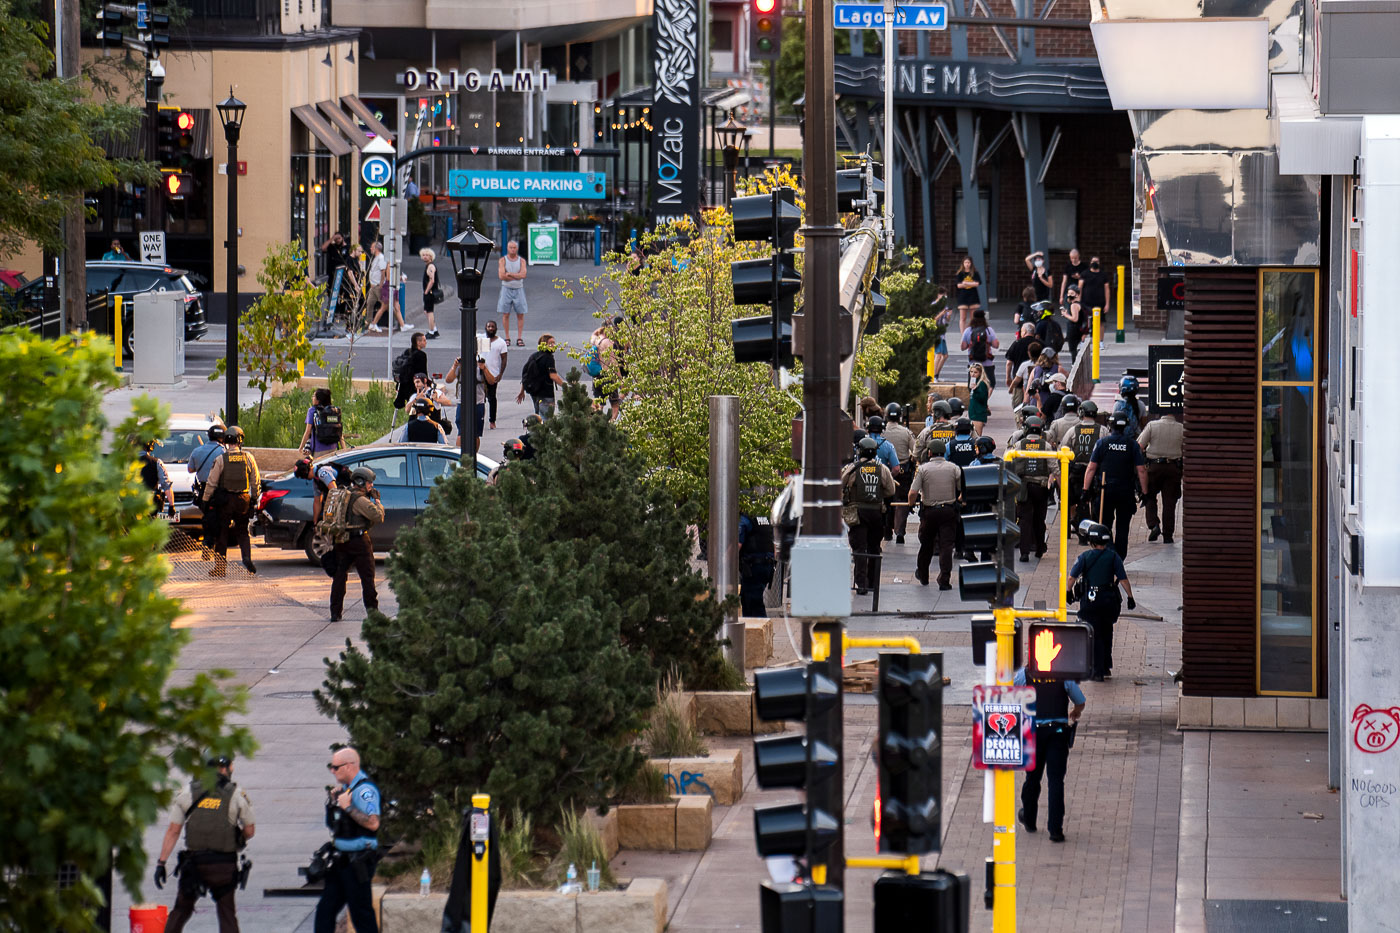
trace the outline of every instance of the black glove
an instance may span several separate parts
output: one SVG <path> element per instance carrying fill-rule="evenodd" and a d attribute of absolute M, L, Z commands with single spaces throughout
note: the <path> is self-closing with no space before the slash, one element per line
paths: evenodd
<path fill-rule="evenodd" d="M 1066 603 L 1072 603 L 1076 602 L 1076 597 L 1073 588 L 1066 590 Z"/>
<path fill-rule="evenodd" d="M 157 889 L 162 889 L 168 879 L 165 861 L 158 861 L 154 874 L 154 882 Z"/>
<path fill-rule="evenodd" d="M 1129 596 L 1127 600 L 1127 608 L 1130 610 L 1134 610 L 1136 607 L 1136 602 L 1133 597 Z"/>

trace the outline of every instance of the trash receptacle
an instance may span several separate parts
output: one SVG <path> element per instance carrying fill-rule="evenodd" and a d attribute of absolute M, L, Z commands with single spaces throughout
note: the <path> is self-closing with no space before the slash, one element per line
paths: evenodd
<path fill-rule="evenodd" d="M 175 291 L 156 291 L 135 295 L 131 318 L 133 331 L 133 382 L 140 385 L 173 385 L 179 383 L 185 367 L 184 328 L 184 293 Z"/>

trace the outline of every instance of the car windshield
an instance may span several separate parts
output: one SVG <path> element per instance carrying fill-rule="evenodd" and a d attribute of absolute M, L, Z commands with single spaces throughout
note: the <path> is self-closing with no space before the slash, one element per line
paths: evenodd
<path fill-rule="evenodd" d="M 168 437 L 158 444 L 155 451 L 157 457 L 167 463 L 187 462 L 192 451 L 207 440 L 207 431 L 202 429 L 173 429 Z"/>

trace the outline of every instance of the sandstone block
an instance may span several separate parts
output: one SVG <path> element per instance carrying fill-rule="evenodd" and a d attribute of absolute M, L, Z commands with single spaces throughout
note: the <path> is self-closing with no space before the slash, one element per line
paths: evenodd
<path fill-rule="evenodd" d="M 662 933 L 666 925 L 667 888 L 664 879 L 641 878 L 632 880 L 624 890 L 581 894 L 577 901 L 579 933 Z"/>
<path fill-rule="evenodd" d="M 713 799 L 707 795 L 701 796 L 695 795 L 674 798 L 676 802 L 675 815 L 675 849 L 685 851 L 702 851 L 708 847 L 712 836 L 712 817 Z"/>
<path fill-rule="evenodd" d="M 1272 697 L 1249 697 L 1244 699 L 1245 726 L 1250 728 L 1269 729 L 1277 729 L 1277 699 Z"/>
<path fill-rule="evenodd" d="M 680 795 L 705 794 L 712 796 L 717 805 L 733 805 L 742 794 L 742 754 L 739 749 L 717 751 L 706 757 L 694 758 L 676 758 L 664 763 L 659 760 L 653 760 L 653 764 L 671 776 L 672 792 Z"/>
<path fill-rule="evenodd" d="M 1209 729 L 1212 725 L 1212 703 L 1210 697 L 1187 696 L 1180 696 L 1178 703 L 1178 729 L 1202 728 Z"/>
<path fill-rule="evenodd" d="M 549 891 L 503 891 L 499 896 L 490 927 L 492 933 L 579 933 L 577 903 L 582 895 L 562 895 Z M 426 933 L 441 933 L 441 918 L 439 912 L 438 925 Z M 400 933 L 396 930 L 386 929 L 382 933 Z"/>
<path fill-rule="evenodd" d="M 611 860 L 617 853 L 619 849 L 619 835 L 617 809 L 612 807 L 606 815 L 601 816 L 594 811 L 590 811 L 585 814 L 586 818 L 597 830 L 602 841 L 608 859 Z"/>
<path fill-rule="evenodd" d="M 704 691 L 695 693 L 697 725 L 704 734 L 729 735 L 752 734 L 752 705 L 751 694 L 747 691 Z"/>
<path fill-rule="evenodd" d="M 616 809 L 618 824 L 620 846 L 625 849 L 657 850 L 670 851 L 675 849 L 676 831 L 676 803 L 619 805 Z"/>
<path fill-rule="evenodd" d="M 434 893 L 426 897 L 407 893 L 384 894 L 380 908 L 380 928 L 383 933 L 440 933 L 442 926 L 442 916 L 447 900 L 447 893 Z"/>

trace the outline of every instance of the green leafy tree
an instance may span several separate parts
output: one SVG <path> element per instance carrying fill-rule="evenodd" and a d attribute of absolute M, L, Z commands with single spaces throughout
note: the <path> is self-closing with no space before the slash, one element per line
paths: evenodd
<path fill-rule="evenodd" d="M 0 247 L 0 255 L 14 255 L 27 241 L 55 251 L 63 249 L 60 222 L 87 192 L 106 188 L 122 178 L 148 177 L 150 169 L 144 163 L 108 159 L 96 140 L 127 136 L 138 125 L 142 112 L 134 107 L 91 99 L 78 79 L 46 78 L 53 66 L 53 56 L 47 42 L 47 29 L 42 23 L 17 16 L 6 0 L 0 0 L 0 131 Z"/>
<path fill-rule="evenodd" d="M 698 506 L 697 521 L 708 515 L 708 397 L 728 394 L 739 398 L 739 457 L 741 508 L 750 513 L 766 510 L 782 484 L 785 473 L 797 468 L 791 456 L 791 421 L 799 406 L 792 391 L 775 386 L 768 365 L 735 363 L 731 327 L 734 318 L 764 313 L 764 306 L 734 306 L 730 263 L 765 255 L 765 244 L 734 242 L 731 216 L 727 210 L 706 211 L 703 227 L 674 227 L 641 236 L 648 258 L 638 275 L 629 270 L 630 256 L 610 254 L 608 272 L 599 277 L 582 279 L 575 285 L 559 283 L 567 298 L 582 293 L 594 302 L 599 318 L 623 317 L 616 331 L 625 367 L 605 368 L 599 384 L 619 390 L 626 401 L 620 423 L 649 469 L 648 480 L 666 490 L 674 504 Z M 755 194 L 775 184 L 794 182 L 786 170 L 768 170 L 767 176 L 751 179 Z"/>
<path fill-rule="evenodd" d="M 805 21 L 789 17 L 784 24 L 782 43 L 776 72 L 777 110 L 784 115 L 795 115 L 792 102 L 804 97 L 807 60 L 805 45 Z M 836 55 L 849 55 L 851 49 L 850 30 L 835 30 L 834 39 L 834 49 Z M 880 32 L 873 30 L 865 30 L 865 47 L 867 54 L 878 53 Z"/>
<path fill-rule="evenodd" d="M 0 696 L 0 822 L 0 930 L 95 930 L 94 907 L 101 899 L 93 881 L 114 864 L 132 897 L 137 897 L 146 862 L 142 834 L 174 796 L 176 769 L 197 773 L 204 749 L 247 753 L 253 745 L 246 729 L 225 727 L 229 715 L 242 709 L 241 692 L 224 693 L 214 679 L 223 672 L 197 675 L 186 687 L 168 684 L 188 634 L 171 626 L 180 613 L 179 603 L 160 594 L 169 567 L 160 553 L 169 529 L 150 518 L 151 496 L 139 479 L 136 451 L 125 439 L 151 440 L 163 433 L 164 408 L 148 397 L 134 403 L 134 415 L 115 428 L 118 449 L 104 456 L 102 394 L 117 385 L 110 340 L 83 335 L 47 342 L 16 328 L 0 335 L 0 397 L 8 414 L 0 423 L 5 508 L 0 514 L 0 668 L 5 674 Z M 63 864 L 77 868 L 77 884 L 60 890 L 55 879 Z"/>
<path fill-rule="evenodd" d="M 274 380 L 283 384 L 296 381 L 301 374 L 298 364 L 309 362 L 324 366 L 325 358 L 322 348 L 307 337 L 321 314 L 325 285 L 313 285 L 307 274 L 307 255 L 300 242 L 270 245 L 257 279 L 265 291 L 239 318 L 240 361 L 245 372 L 252 374 L 248 384 L 261 390 L 256 416 L 260 422 L 268 388 Z M 227 357 L 222 357 L 208 378 L 212 382 L 227 373 Z"/>

